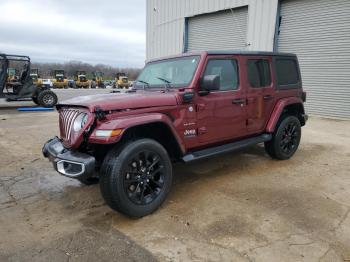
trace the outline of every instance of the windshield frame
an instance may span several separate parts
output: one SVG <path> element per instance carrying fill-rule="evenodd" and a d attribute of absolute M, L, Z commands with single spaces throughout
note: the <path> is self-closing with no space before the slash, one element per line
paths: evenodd
<path fill-rule="evenodd" d="M 134 86 L 135 89 L 163 89 L 166 85 L 166 83 L 154 84 L 147 84 L 140 82 L 139 83 L 140 80 L 145 81 L 146 80 L 141 79 L 139 80 L 139 77 L 140 77 L 147 66 L 166 62 L 171 61 L 186 59 L 192 59 L 197 58 L 198 60 L 193 72 L 192 76 L 188 82 L 188 83 L 177 84 L 171 83 L 168 84 L 168 88 L 172 89 L 176 89 L 188 87 L 192 82 L 195 76 L 201 61 L 201 55 L 197 54 L 192 54 L 190 55 L 174 57 L 158 60 L 153 61 L 146 63 L 146 64 L 135 81 Z"/>

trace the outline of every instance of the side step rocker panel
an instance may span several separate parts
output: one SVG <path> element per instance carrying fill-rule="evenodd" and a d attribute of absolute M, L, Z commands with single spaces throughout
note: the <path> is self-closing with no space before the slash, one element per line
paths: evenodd
<path fill-rule="evenodd" d="M 233 151 L 253 145 L 271 140 L 273 135 L 269 134 L 263 134 L 258 136 L 249 138 L 235 142 L 230 143 L 214 147 L 204 149 L 197 151 L 192 152 L 187 154 L 182 157 L 183 162 L 189 162 L 221 154 Z"/>

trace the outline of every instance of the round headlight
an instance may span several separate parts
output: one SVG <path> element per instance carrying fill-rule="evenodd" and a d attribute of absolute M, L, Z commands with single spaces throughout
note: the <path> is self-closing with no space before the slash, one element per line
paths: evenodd
<path fill-rule="evenodd" d="M 76 132 L 80 131 L 85 125 L 87 122 L 88 118 L 88 114 L 84 113 L 80 113 L 76 118 L 74 121 L 73 126 L 73 130 Z"/>

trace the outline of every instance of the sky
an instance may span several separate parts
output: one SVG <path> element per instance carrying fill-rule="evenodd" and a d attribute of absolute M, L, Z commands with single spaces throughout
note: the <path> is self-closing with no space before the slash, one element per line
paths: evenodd
<path fill-rule="evenodd" d="M 0 52 L 25 55 L 29 55 L 34 62 L 55 62 L 80 61 L 95 64 L 103 64 L 124 67 L 143 67 L 145 59 L 145 47 L 146 13 L 145 0 L 23 0 L 0 0 Z"/>

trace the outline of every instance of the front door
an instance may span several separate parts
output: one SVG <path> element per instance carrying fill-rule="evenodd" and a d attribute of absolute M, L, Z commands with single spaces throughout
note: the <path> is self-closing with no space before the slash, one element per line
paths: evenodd
<path fill-rule="evenodd" d="M 205 68 L 202 74 L 202 77 L 206 75 L 220 75 L 220 90 L 213 91 L 206 95 L 198 97 L 196 107 L 197 113 L 198 139 L 201 144 L 213 143 L 237 138 L 244 135 L 246 130 L 246 125 L 245 96 L 239 81 L 239 75 L 238 58 L 234 56 L 216 56 L 212 57 L 208 57 L 207 59 Z"/>

